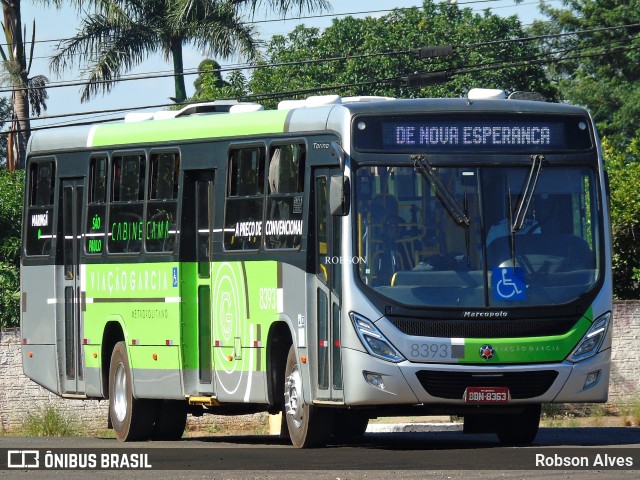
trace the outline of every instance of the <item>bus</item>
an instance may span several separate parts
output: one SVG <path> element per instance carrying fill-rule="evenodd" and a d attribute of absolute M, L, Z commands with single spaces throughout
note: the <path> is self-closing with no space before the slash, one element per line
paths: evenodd
<path fill-rule="evenodd" d="M 28 150 L 21 267 L 21 327 L 24 374 L 65 399 L 109 399 L 109 424 L 120 441 L 181 438 L 188 415 L 282 413 L 281 435 L 297 447 L 317 446 L 363 435 L 370 419 L 387 416 L 452 415 L 463 417 L 465 433 L 495 433 L 502 444 L 521 445 L 535 441 L 543 403 L 606 402 L 611 362 L 612 308 L 611 246 L 606 178 L 596 130 L 588 111 L 575 106 L 507 97 L 502 91 L 474 89 L 465 98 L 427 99 L 321 96 L 281 102 L 275 111 L 250 103 L 219 101 L 172 112 L 127 116 L 124 121 L 38 131 L 31 138 Z"/>

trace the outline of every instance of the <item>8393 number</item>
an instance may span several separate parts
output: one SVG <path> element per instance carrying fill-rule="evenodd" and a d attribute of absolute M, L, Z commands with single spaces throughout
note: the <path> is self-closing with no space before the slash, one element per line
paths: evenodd
<path fill-rule="evenodd" d="M 410 354 L 412 358 L 431 359 L 451 359 L 451 345 L 444 343 L 416 343 L 411 345 L 411 350 Z"/>

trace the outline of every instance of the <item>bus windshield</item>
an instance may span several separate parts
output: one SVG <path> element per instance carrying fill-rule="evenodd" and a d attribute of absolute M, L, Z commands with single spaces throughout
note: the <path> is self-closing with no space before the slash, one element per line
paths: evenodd
<path fill-rule="evenodd" d="M 496 162 L 486 166 L 433 166 L 427 162 L 395 166 L 361 166 L 356 170 L 354 193 L 357 238 L 356 243 L 359 276 L 364 284 L 393 301 L 410 306 L 469 307 L 499 307 L 558 304 L 570 302 L 594 286 L 599 276 L 599 227 L 596 191 L 596 171 L 589 167 L 546 164 L 540 169 L 540 156 L 532 156 L 532 162 L 498 167 Z"/>

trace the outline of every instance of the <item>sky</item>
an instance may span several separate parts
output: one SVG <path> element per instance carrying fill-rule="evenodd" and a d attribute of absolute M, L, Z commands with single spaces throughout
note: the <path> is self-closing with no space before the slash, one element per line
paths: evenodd
<path fill-rule="evenodd" d="M 99 94 L 89 102 L 80 103 L 80 86 L 67 86 L 48 89 L 47 111 L 43 113 L 43 118 L 32 121 L 32 127 L 58 125 L 71 122 L 102 120 L 108 118 L 121 118 L 123 113 L 97 114 L 89 116 L 58 118 L 46 118 L 65 114 L 133 107 L 140 107 L 140 111 L 155 111 L 163 108 L 142 108 L 146 106 L 170 103 L 169 97 L 174 95 L 173 77 L 168 77 L 121 82 L 105 95 Z M 36 20 L 36 43 L 30 75 L 46 75 L 53 84 L 63 82 L 78 82 L 83 80 L 83 75 L 78 69 L 66 71 L 62 76 L 53 75 L 49 68 L 49 57 L 55 53 L 59 39 L 68 38 L 75 34 L 80 24 L 80 14 L 69 6 L 60 10 L 35 4 L 29 0 L 22 0 L 22 21 L 27 27 L 27 38 L 31 37 L 32 21 Z M 323 29 L 330 25 L 332 19 L 345 13 L 366 12 L 372 13 L 352 15 L 356 17 L 379 16 L 386 14 L 383 10 L 422 5 L 422 0 L 350 0 L 346 2 L 330 0 L 333 9 L 321 18 L 313 18 L 282 20 L 276 15 L 263 9 L 257 13 L 256 20 L 274 20 L 258 24 L 260 38 L 267 41 L 275 34 L 285 35 L 301 23 Z M 524 25 L 540 17 L 537 6 L 539 0 L 524 0 L 517 6 L 513 0 L 458 0 L 459 5 L 479 11 L 489 8 L 495 13 L 504 16 L 518 15 Z M 143 75 L 153 72 L 170 73 L 172 66 L 160 54 L 151 57 L 129 73 Z M 195 69 L 207 55 L 187 45 L 184 50 L 184 70 Z M 188 96 L 194 93 L 193 83 L 197 75 L 187 75 L 185 79 Z M 235 62 L 216 59 L 223 67 Z"/>

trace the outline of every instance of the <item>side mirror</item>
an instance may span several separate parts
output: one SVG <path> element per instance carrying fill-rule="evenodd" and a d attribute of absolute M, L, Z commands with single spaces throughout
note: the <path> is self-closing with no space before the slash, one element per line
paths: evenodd
<path fill-rule="evenodd" d="M 332 216 L 342 216 L 347 215 L 349 203 L 349 183 L 348 178 L 342 175 L 331 176 L 330 182 L 329 197 L 330 209 Z"/>

